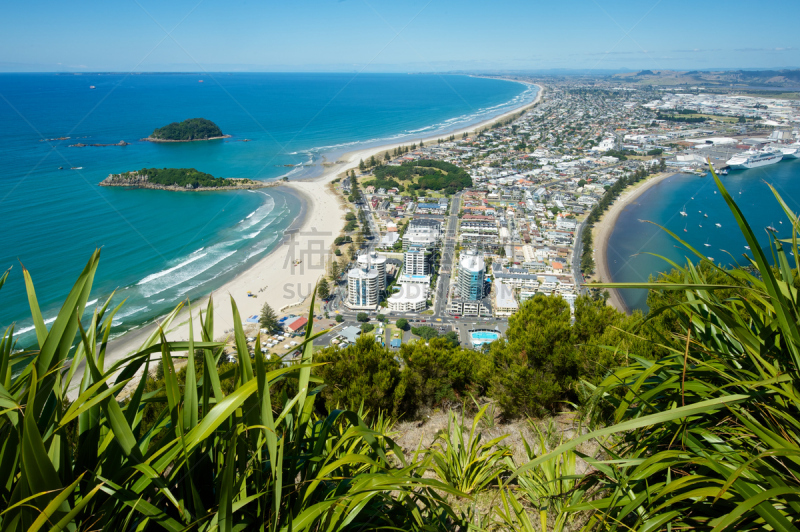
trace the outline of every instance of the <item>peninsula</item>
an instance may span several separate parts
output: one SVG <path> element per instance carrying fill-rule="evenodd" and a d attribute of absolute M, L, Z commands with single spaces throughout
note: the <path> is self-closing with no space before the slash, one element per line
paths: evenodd
<path fill-rule="evenodd" d="M 175 122 L 154 130 L 152 134 L 143 140 L 155 142 L 185 142 L 226 138 L 230 138 L 230 135 L 224 135 L 220 128 L 213 122 L 204 118 L 192 118 L 179 123 Z"/>
<path fill-rule="evenodd" d="M 196 191 L 219 190 L 250 189 L 262 188 L 268 185 L 262 182 L 244 178 L 216 178 L 211 175 L 192 168 L 166 168 L 162 169 L 150 168 L 141 170 L 109 175 L 106 179 L 99 183 L 100 186 L 108 186 L 155 189 L 177 191 Z"/>

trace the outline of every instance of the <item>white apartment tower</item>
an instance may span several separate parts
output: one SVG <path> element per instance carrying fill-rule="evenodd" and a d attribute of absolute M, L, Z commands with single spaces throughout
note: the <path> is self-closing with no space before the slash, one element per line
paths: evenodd
<path fill-rule="evenodd" d="M 357 262 L 359 269 L 370 269 L 374 268 L 377 272 L 378 276 L 378 291 L 385 291 L 387 286 L 386 277 L 386 265 L 387 261 L 386 257 L 373 252 L 371 253 L 358 255 Z"/>
<path fill-rule="evenodd" d="M 468 251 L 461 256 L 459 267 L 458 282 L 457 288 L 459 296 L 463 300 L 481 300 L 485 295 L 485 263 L 482 253 L 475 251 Z"/>
<path fill-rule="evenodd" d="M 364 268 L 358 267 L 350 270 L 347 277 L 348 281 L 348 296 L 346 304 L 347 307 L 354 310 L 374 310 L 378 307 L 380 290 L 379 287 L 379 273 L 377 269 L 373 267 Z"/>
<path fill-rule="evenodd" d="M 426 253 L 424 249 L 410 249 L 404 252 L 404 266 L 403 273 L 407 275 L 428 275 L 430 272 L 428 263 L 426 259 Z"/>

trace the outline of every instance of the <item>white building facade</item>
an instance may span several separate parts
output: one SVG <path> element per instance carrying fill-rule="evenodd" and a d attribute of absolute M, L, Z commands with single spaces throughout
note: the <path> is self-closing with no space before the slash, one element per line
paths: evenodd
<path fill-rule="evenodd" d="M 385 256 L 373 252 L 368 254 L 359 255 L 357 259 L 357 264 L 360 269 L 370 269 L 374 268 L 378 274 L 378 291 L 385 291 L 387 285 L 386 278 L 386 266 L 387 260 Z"/>
<path fill-rule="evenodd" d="M 346 303 L 347 307 L 353 310 L 374 310 L 378 307 L 380 290 L 379 287 L 379 274 L 378 269 L 374 268 L 357 268 L 351 269 L 348 273 L 348 295 Z"/>
<path fill-rule="evenodd" d="M 409 249 L 404 254 L 404 266 L 403 273 L 409 275 L 426 275 L 430 274 L 425 249 Z"/>

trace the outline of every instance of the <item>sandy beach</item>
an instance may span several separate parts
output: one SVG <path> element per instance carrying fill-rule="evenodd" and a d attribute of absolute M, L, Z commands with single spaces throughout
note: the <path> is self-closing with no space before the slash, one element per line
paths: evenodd
<path fill-rule="evenodd" d="M 428 143 L 444 137 L 479 130 L 531 107 L 540 101 L 545 90 L 541 85 L 534 101 L 488 120 L 456 131 L 353 151 L 340 156 L 335 164 L 328 165 L 321 176 L 305 180 L 290 181 L 279 185 L 302 198 L 304 207 L 284 239 L 284 243 L 268 255 L 211 294 L 214 302 L 214 339 L 225 338 L 234 326 L 230 297 L 235 299 L 242 320 L 259 313 L 264 303 L 268 303 L 278 314 L 283 308 L 301 304 L 310 294 L 317 281 L 326 273 L 326 262 L 334 240 L 344 227 L 346 210 L 339 196 L 332 191 L 328 184 L 346 171 L 357 169 L 359 161 L 380 155 L 399 146 L 422 141 Z M 136 352 L 157 327 L 155 322 L 129 332 L 109 342 L 106 355 L 106 367 Z M 189 331 L 189 312 L 185 307 L 166 331 L 166 338 L 171 341 L 187 340 Z M 208 296 L 200 300 L 191 302 L 195 336 L 200 328 L 198 311 L 207 307 Z M 81 378 L 75 378 L 68 396 L 74 399 Z M 258 297 L 247 297 L 250 291 Z M 84 368 L 79 368 L 78 376 Z"/>
<path fill-rule="evenodd" d="M 596 273 L 590 280 L 600 282 L 612 282 L 608 262 L 608 243 L 620 214 L 628 205 L 632 203 L 643 193 L 666 178 L 676 174 L 672 172 L 664 172 L 656 174 L 626 190 L 622 193 L 601 218 L 593 227 L 593 241 L 595 248 L 595 265 Z M 616 289 L 609 289 L 609 304 L 623 312 L 630 312 L 623 300 Z"/>

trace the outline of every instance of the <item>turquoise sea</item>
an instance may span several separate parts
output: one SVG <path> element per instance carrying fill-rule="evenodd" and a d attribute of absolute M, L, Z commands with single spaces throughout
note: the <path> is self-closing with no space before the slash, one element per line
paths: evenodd
<path fill-rule="evenodd" d="M 715 263 L 732 266 L 746 263 L 743 255 L 752 255 L 727 205 L 718 191 L 712 176 L 702 177 L 692 174 L 676 174 L 651 187 L 623 210 L 609 240 L 608 251 L 609 269 L 614 282 L 646 282 L 651 275 L 671 270 L 671 266 L 661 258 L 655 257 L 651 253 L 664 256 L 684 266 L 690 255 L 686 248 L 658 227 L 644 221 L 650 221 L 665 227 L 706 256 L 714 259 Z M 780 206 L 766 183 L 771 183 L 794 212 L 800 212 L 800 160 L 794 159 L 755 169 L 733 171 L 720 179 L 741 209 L 769 257 L 767 226 L 775 226 L 779 238 L 790 238 L 791 229 Z M 620 291 L 628 308 L 646 310 L 646 290 L 625 289 Z M 688 216 L 681 216 L 680 211 L 685 211 Z M 692 260 L 698 262 L 698 258 L 692 254 Z"/>
<path fill-rule="evenodd" d="M 197 300 L 279 245 L 285 231 L 303 209 L 300 199 L 282 190 L 175 193 L 149 190 L 129 190 L 96 186 L 107 174 L 150 167 L 193 167 L 216 176 L 273 180 L 287 174 L 291 180 L 321 173 L 323 160 L 333 161 L 343 153 L 368 146 L 447 133 L 500 114 L 535 98 L 536 90 L 515 82 L 458 76 L 387 74 L 201 74 L 0 74 L 0 272 L 13 265 L 11 276 L 0 294 L 0 326 L 16 321 L 24 343 L 31 340 L 32 328 L 20 266 L 30 269 L 45 318 L 50 321 L 95 247 L 102 247 L 100 266 L 91 299 L 102 301 L 117 289 L 116 301 L 128 300 L 115 322 L 116 333 L 134 327 L 170 311 L 181 299 Z M 158 144 L 139 141 L 157 127 L 191 117 L 207 117 L 233 138 L 206 142 Z M 130 146 L 69 147 L 74 144 L 110 144 L 125 140 Z"/>

